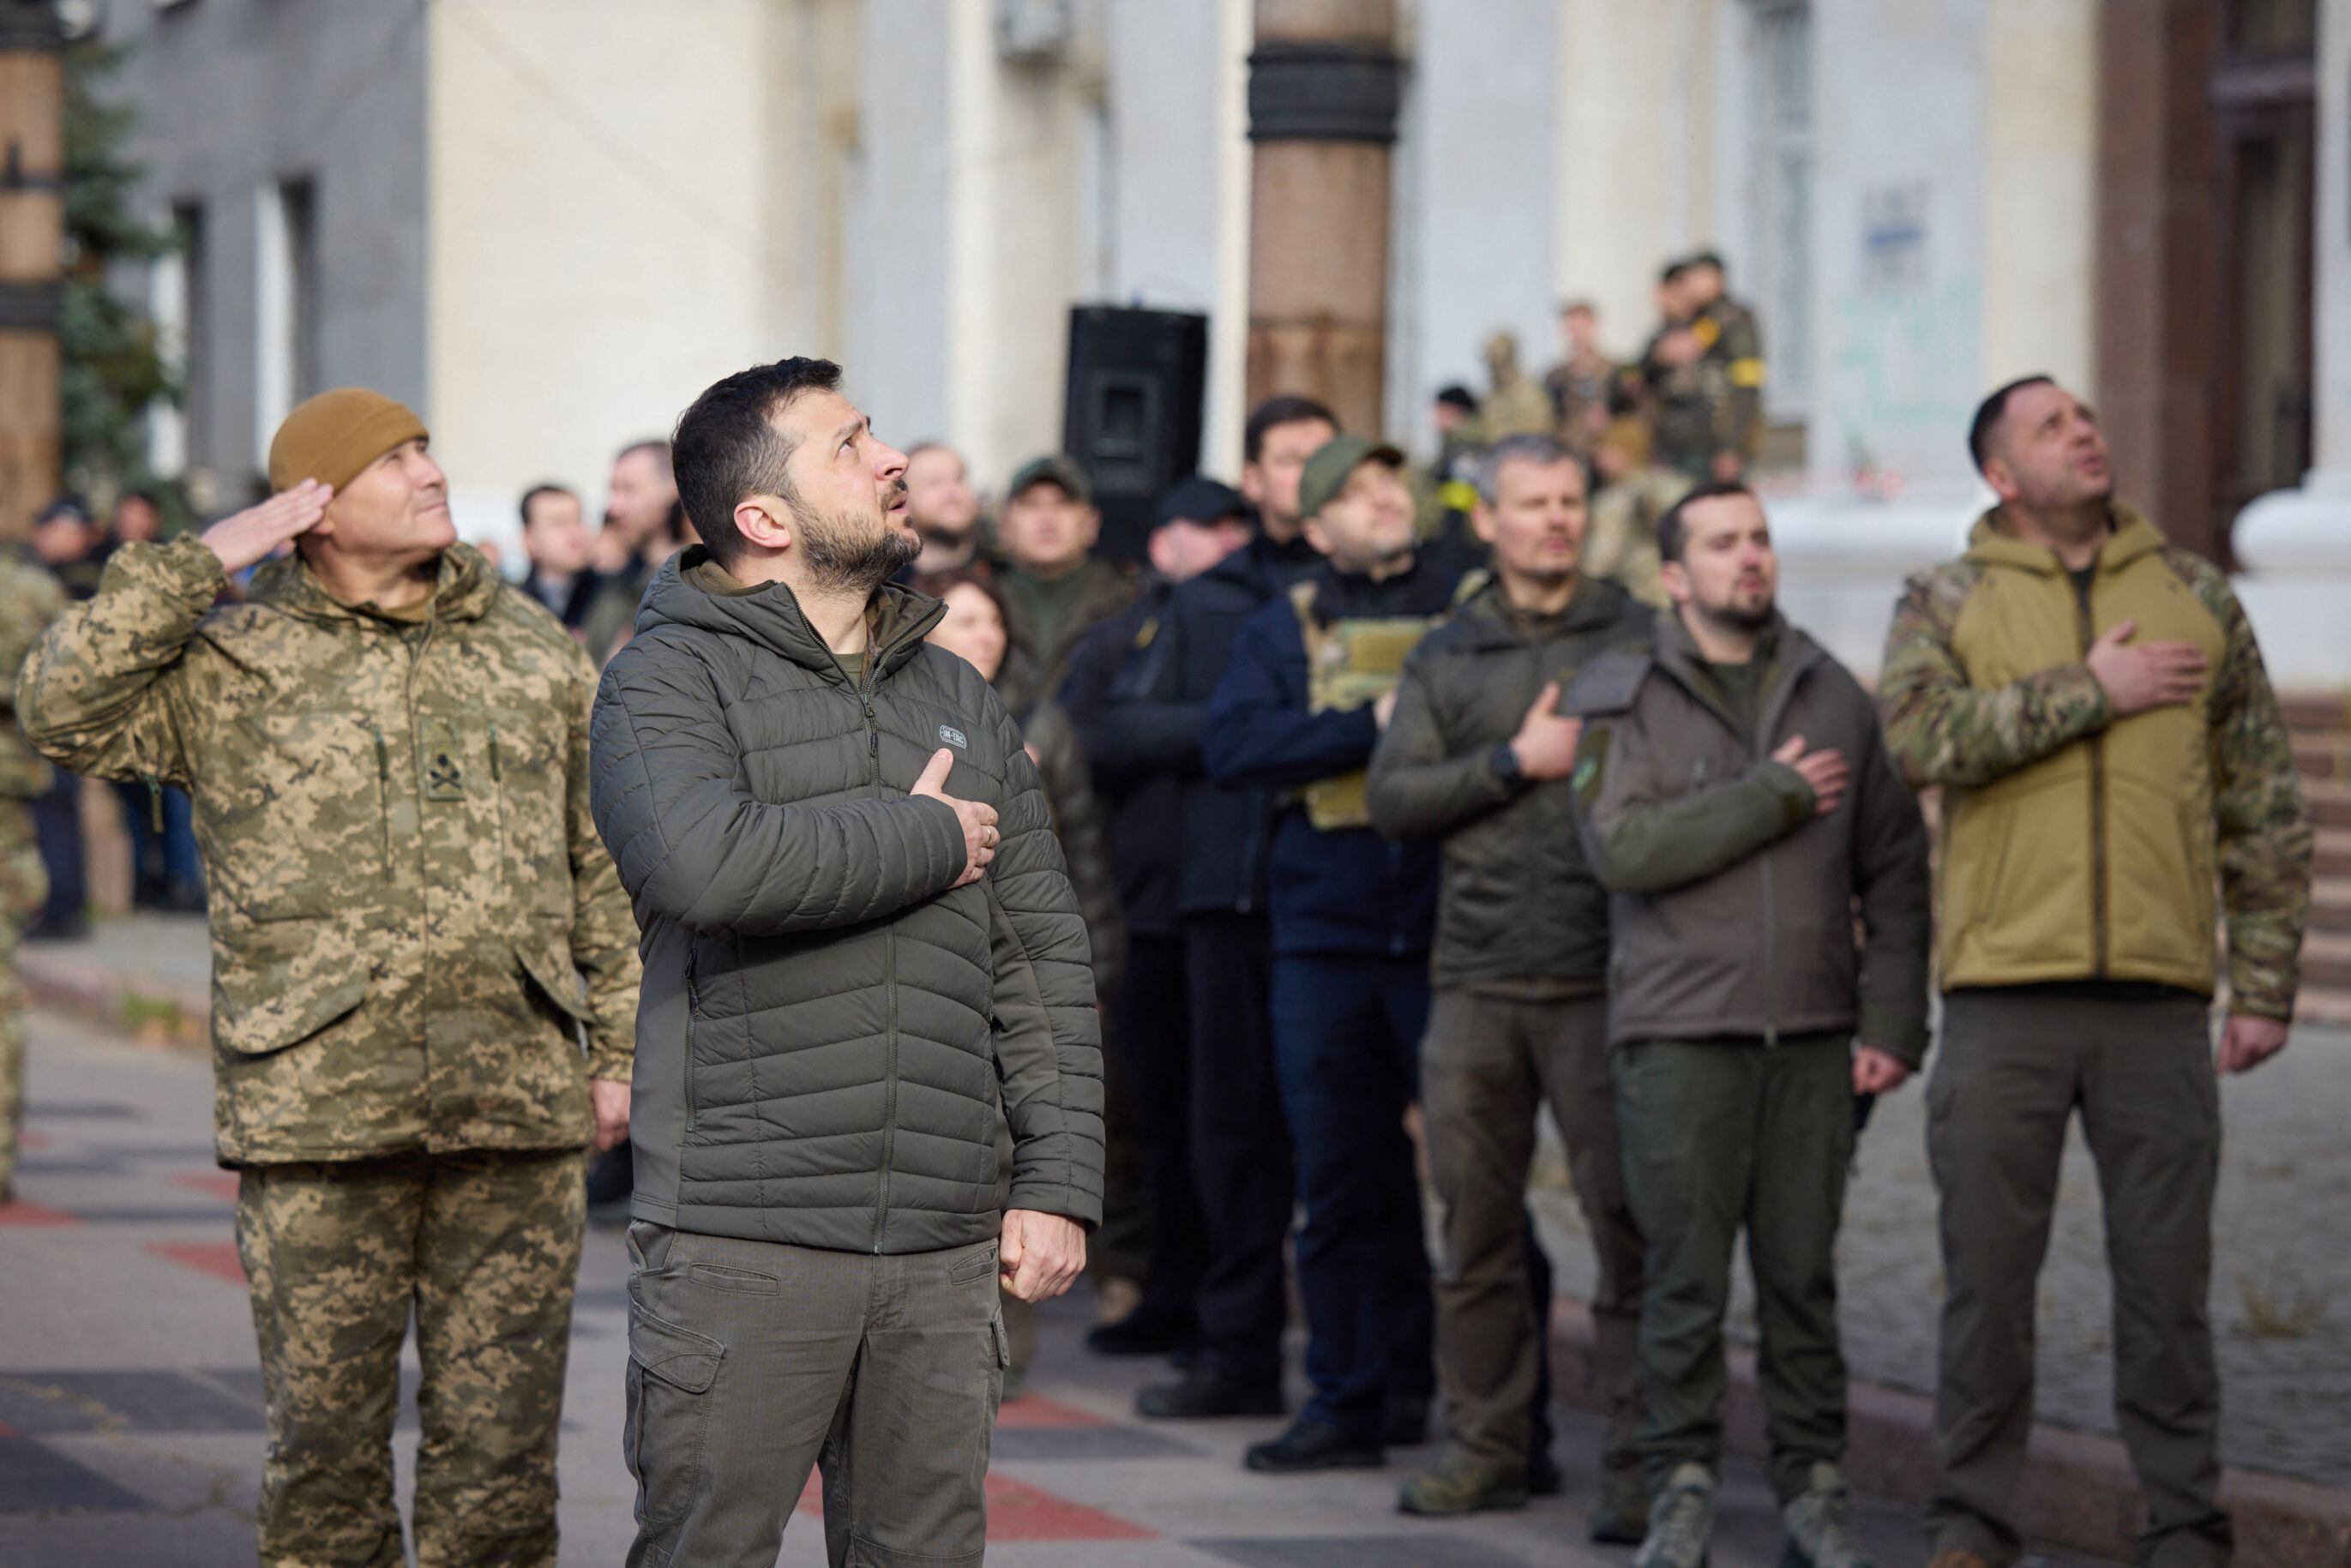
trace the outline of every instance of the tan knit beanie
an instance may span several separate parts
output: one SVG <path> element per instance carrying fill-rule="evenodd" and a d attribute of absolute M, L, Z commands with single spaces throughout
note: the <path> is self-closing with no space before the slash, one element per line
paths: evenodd
<path fill-rule="evenodd" d="M 268 455 L 268 479 L 272 492 L 287 491 L 306 479 L 316 479 L 339 490 L 382 455 L 412 439 L 425 437 L 427 430 L 415 413 L 402 403 L 373 392 L 358 388 L 340 388 L 315 395 L 292 410 L 275 433 Z"/>

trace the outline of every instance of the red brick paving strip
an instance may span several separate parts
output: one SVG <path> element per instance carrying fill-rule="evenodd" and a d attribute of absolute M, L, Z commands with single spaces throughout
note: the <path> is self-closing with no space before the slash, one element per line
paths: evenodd
<path fill-rule="evenodd" d="M 1156 1539 L 1155 1532 L 1111 1514 L 1056 1496 L 1039 1488 L 991 1471 L 985 1483 L 988 1512 L 987 1542 L 994 1544 L 1037 1542 L 1126 1542 Z M 795 1512 L 814 1521 L 822 1518 L 821 1477 L 812 1471 Z"/>
<path fill-rule="evenodd" d="M 221 1279 L 242 1287 L 247 1282 L 235 1242 L 186 1243 L 181 1242 L 149 1242 L 144 1250 L 183 1267 Z"/>

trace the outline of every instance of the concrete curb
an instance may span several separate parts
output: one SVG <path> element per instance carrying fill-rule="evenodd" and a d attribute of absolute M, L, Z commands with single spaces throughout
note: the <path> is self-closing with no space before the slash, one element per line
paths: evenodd
<path fill-rule="evenodd" d="M 2028 1537 L 2107 1558 L 2129 1562 L 2144 1510 L 2123 1444 L 2112 1437 L 2036 1424 L 2020 1501 L 2020 1523 Z M 2237 1563 L 2258 1568 L 2351 1568 L 2351 1492 L 2265 1473 L 2232 1469 L 2224 1473 L 2221 1500 L 2234 1517 Z M 1919 1507 L 1927 1502 L 1936 1478 L 1932 1401 L 1923 1395 L 1856 1381 L 1849 1386 L 1846 1471 L 1862 1491 Z M 1569 1297 L 1557 1301 L 1552 1324 L 1552 1374 L 1556 1397 L 1583 1407 L 1599 1408 L 1594 1342 L 1586 1304 Z M 1724 1438 L 1731 1451 L 1759 1458 L 1769 1453 L 1751 1350 L 1731 1349 Z"/>
<path fill-rule="evenodd" d="M 193 988 L 150 979 L 132 985 L 116 967 L 37 944 L 20 948 L 19 969 L 33 1005 L 61 1012 L 96 1025 L 123 1032 L 143 1042 L 185 1049 L 202 1048 L 209 1040 L 209 988 Z"/>

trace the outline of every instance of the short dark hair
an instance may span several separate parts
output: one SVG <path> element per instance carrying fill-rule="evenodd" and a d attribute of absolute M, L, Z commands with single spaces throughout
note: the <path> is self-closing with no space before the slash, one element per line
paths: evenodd
<path fill-rule="evenodd" d="M 1450 383 L 1440 389 L 1435 395 L 1434 402 L 1437 404 L 1454 407 L 1473 415 L 1478 412 L 1478 402 L 1468 387 L 1459 383 Z"/>
<path fill-rule="evenodd" d="M 521 524 L 527 529 L 532 522 L 531 511 L 534 503 L 541 497 L 549 496 L 567 496 L 577 499 L 577 493 L 568 486 L 551 482 L 545 482 L 533 486 L 523 493 L 517 505 Z"/>
<path fill-rule="evenodd" d="M 1262 401 L 1249 413 L 1244 429 L 1244 462 L 1253 464 L 1260 460 L 1266 437 L 1270 431 L 1281 425 L 1319 420 L 1339 429 L 1339 421 L 1324 404 L 1313 399 L 1297 394 L 1278 394 Z"/>
<path fill-rule="evenodd" d="M 1514 461 L 1543 467 L 1577 461 L 1573 453 L 1553 436 L 1543 433 L 1518 433 L 1504 436 L 1489 447 L 1479 464 L 1475 484 L 1479 498 L 1490 507 L 1498 502 L 1499 494 L 1499 480 L 1502 470 Z"/>
<path fill-rule="evenodd" d="M 736 507 L 747 497 L 767 492 L 791 500 L 787 465 L 794 447 L 769 421 L 803 392 L 838 389 L 840 366 L 823 359 L 791 357 L 737 372 L 711 385 L 682 413 L 670 443 L 680 504 L 688 523 L 722 567 L 740 558 L 745 546 L 732 517 Z"/>
<path fill-rule="evenodd" d="M 2014 380 L 1996 389 L 1979 404 L 1970 422 L 1968 436 L 1968 447 L 1974 465 L 1980 475 L 1985 469 L 1992 442 L 2005 415 L 2009 402 L 2017 392 L 2031 386 L 2055 383 L 2052 375 L 2036 372 Z"/>
<path fill-rule="evenodd" d="M 632 442 L 615 454 L 615 463 L 639 453 L 650 455 L 654 460 L 657 467 L 665 478 L 674 478 L 673 443 L 654 436 Z"/>
<path fill-rule="evenodd" d="M 1658 283 L 1669 285 L 1678 280 L 1688 269 L 1687 263 L 1678 260 L 1667 263 L 1662 268 L 1658 276 Z"/>
<path fill-rule="evenodd" d="M 1708 268 L 1719 272 L 1727 270 L 1721 256 L 1718 252 L 1708 249 L 1698 251 L 1686 257 L 1681 264 L 1683 269 Z"/>
<path fill-rule="evenodd" d="M 1751 500 L 1756 498 L 1753 491 L 1745 484 L 1738 481 L 1715 481 L 1698 486 L 1671 506 L 1659 519 L 1656 529 L 1656 541 L 1661 561 L 1682 562 L 1686 553 L 1686 513 L 1690 507 L 1718 499 L 1743 497 Z"/>

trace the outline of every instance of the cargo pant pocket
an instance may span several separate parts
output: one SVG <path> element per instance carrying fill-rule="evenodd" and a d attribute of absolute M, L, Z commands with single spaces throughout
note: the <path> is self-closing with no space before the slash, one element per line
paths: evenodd
<path fill-rule="evenodd" d="M 685 1519 L 709 1482 L 706 1446 L 712 1388 L 726 1351 L 721 1341 L 668 1322 L 632 1303 L 629 1327 L 630 1352 L 627 1370 L 624 1458 L 638 1488 L 634 1518 L 648 1530 Z"/>

